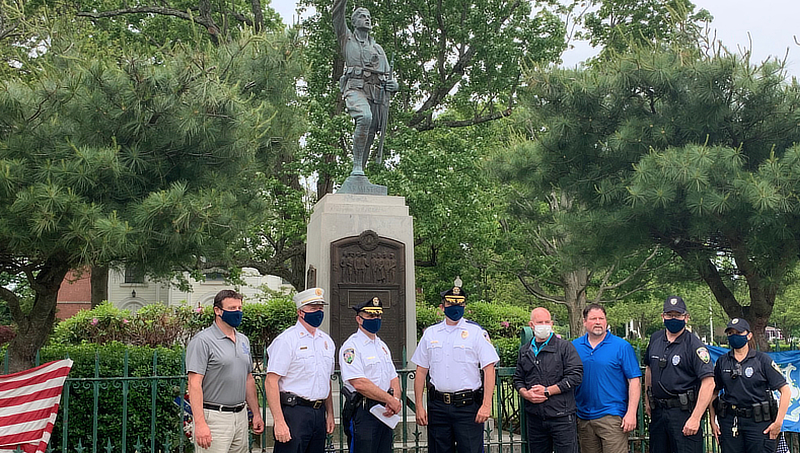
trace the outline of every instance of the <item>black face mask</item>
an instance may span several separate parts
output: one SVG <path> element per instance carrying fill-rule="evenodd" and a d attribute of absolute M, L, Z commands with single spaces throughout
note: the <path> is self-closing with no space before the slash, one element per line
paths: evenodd
<path fill-rule="evenodd" d="M 682 319 L 666 319 L 664 322 L 666 329 L 673 333 L 677 333 L 681 331 L 686 325 L 686 321 Z"/>

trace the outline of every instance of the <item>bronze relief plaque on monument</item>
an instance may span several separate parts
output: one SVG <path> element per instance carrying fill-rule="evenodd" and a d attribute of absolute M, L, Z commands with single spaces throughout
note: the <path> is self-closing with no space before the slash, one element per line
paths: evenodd
<path fill-rule="evenodd" d="M 405 344 L 406 312 L 405 273 L 405 245 L 400 242 L 378 236 L 374 231 L 368 230 L 357 236 L 343 238 L 331 243 L 331 282 L 330 307 L 331 321 L 330 334 L 337 345 L 341 345 L 349 336 L 357 330 L 356 314 L 352 307 L 375 296 L 379 297 L 384 305 L 381 328 L 377 335 L 390 347 L 393 360 L 397 367 L 402 366 L 402 351 Z"/>

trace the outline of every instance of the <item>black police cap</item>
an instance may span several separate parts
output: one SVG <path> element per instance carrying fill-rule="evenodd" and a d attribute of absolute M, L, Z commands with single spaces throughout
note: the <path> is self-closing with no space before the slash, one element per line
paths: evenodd
<path fill-rule="evenodd" d="M 376 296 L 361 303 L 352 308 L 357 312 L 365 311 L 370 313 L 382 314 L 383 310 L 383 306 L 381 300 Z"/>

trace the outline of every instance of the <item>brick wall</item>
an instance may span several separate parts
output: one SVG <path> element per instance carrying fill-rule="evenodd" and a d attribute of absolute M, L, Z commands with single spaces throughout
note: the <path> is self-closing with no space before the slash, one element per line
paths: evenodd
<path fill-rule="evenodd" d="M 90 274 L 88 270 L 80 274 L 80 278 L 73 270 L 68 274 L 62 284 L 58 294 L 57 305 L 57 318 L 63 320 L 72 316 L 82 309 L 91 309 L 91 291 Z"/>

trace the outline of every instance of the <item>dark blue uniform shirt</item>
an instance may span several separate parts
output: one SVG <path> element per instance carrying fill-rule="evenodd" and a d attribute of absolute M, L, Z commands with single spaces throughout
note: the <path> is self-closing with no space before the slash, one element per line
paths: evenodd
<path fill-rule="evenodd" d="M 661 330 L 654 333 L 651 337 L 644 360 L 646 365 L 650 367 L 653 396 L 660 399 L 668 399 L 691 390 L 698 391 L 702 378 L 713 376 L 714 370 L 707 347 L 693 334 L 686 329 L 671 344 L 667 339 L 665 330 Z"/>
<path fill-rule="evenodd" d="M 732 405 L 747 407 L 755 403 L 767 401 L 767 392 L 781 388 L 786 382 L 776 363 L 767 355 L 762 352 L 756 351 L 751 348 L 743 361 L 739 363 L 734 357 L 734 351 L 724 354 L 717 360 L 714 371 L 716 390 L 723 390 L 720 396 L 721 400 Z"/>

